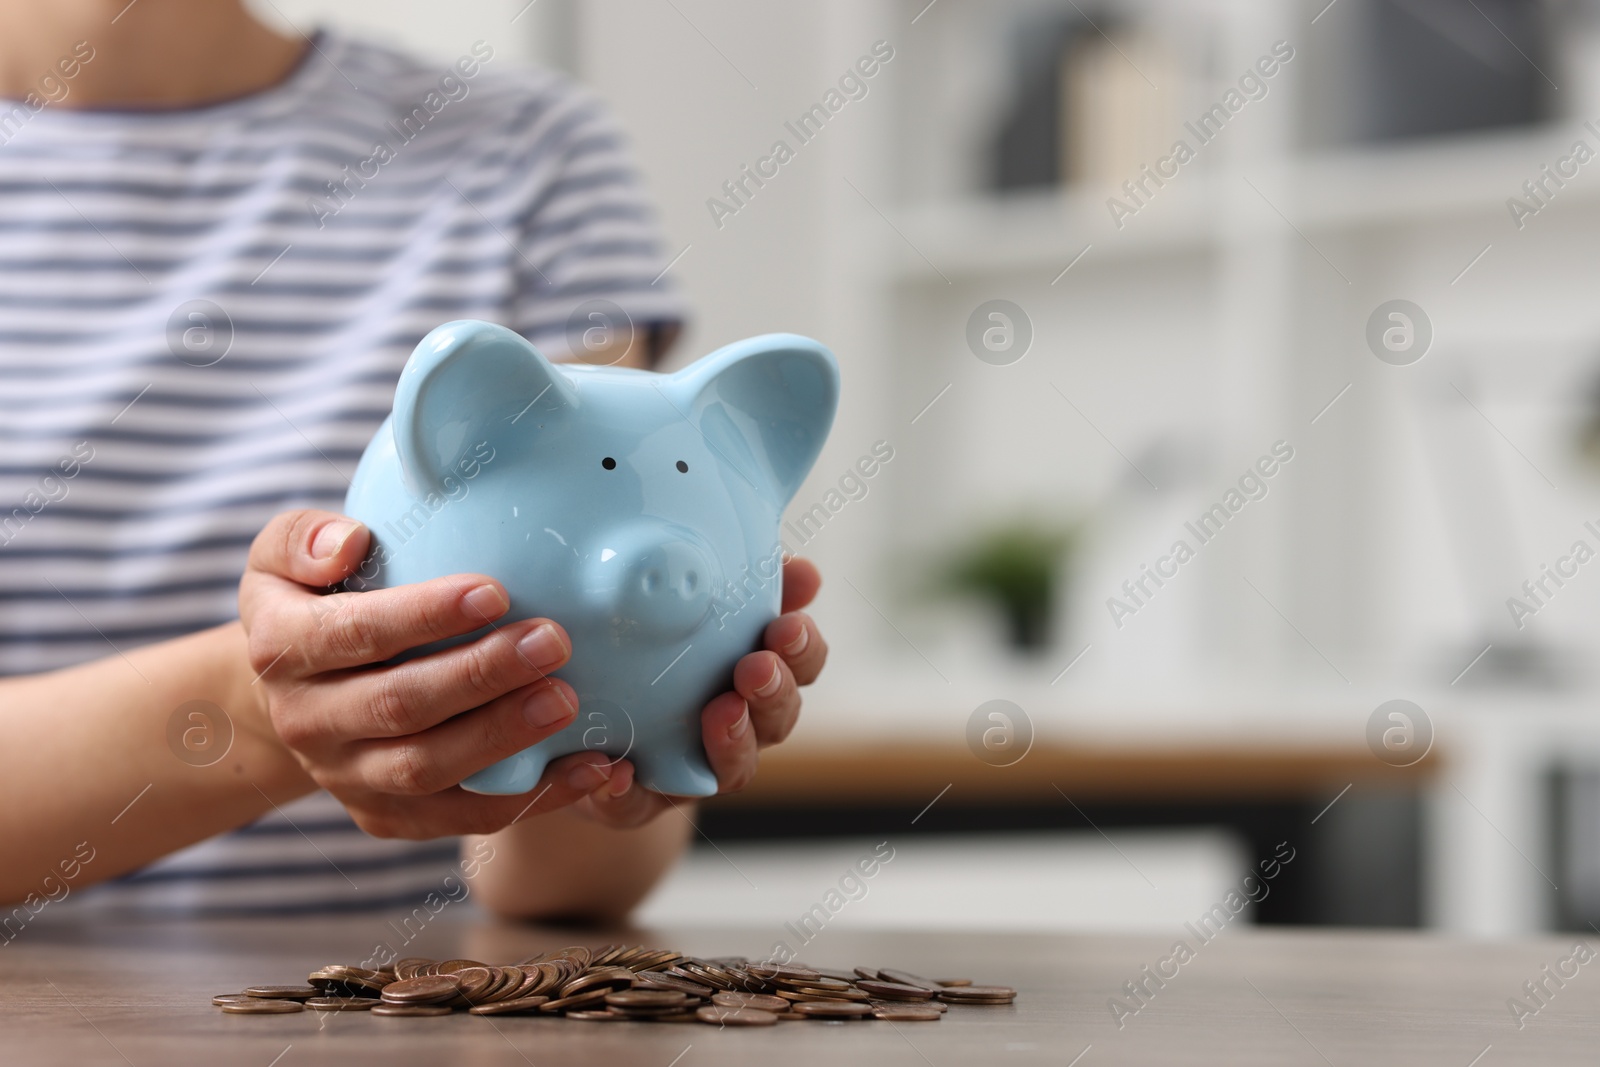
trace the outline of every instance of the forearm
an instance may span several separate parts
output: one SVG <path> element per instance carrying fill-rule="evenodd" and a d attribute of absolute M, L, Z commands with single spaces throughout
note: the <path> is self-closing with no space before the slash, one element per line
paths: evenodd
<path fill-rule="evenodd" d="M 488 911 L 506 918 L 620 921 L 644 898 L 682 853 L 692 835 L 693 802 L 682 800 L 643 826 L 624 830 L 609 827 L 564 810 L 528 819 L 489 837 L 465 839 L 465 852 L 482 860 L 489 855 L 482 842 L 493 848 L 492 859 L 482 862 L 472 883 L 474 894 Z"/>
<path fill-rule="evenodd" d="M 77 888 L 133 870 L 179 848 L 249 822 L 272 807 L 311 790 L 314 786 L 256 713 L 241 628 L 235 623 L 57 672 L 0 680 L 0 863 L 0 902 L 13 903 L 33 894 L 47 897 L 71 870 L 70 887 Z M 209 766 L 195 766 L 212 756 L 181 758 L 169 743 L 169 722 L 178 706 L 199 699 L 225 710 L 234 734 L 225 756 Z M 182 723 L 184 729 L 205 729 L 199 719 Z"/>

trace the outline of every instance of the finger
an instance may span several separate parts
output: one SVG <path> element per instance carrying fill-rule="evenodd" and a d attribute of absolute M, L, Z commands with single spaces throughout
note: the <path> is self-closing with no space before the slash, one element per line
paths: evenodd
<path fill-rule="evenodd" d="M 604 793 L 614 779 L 624 774 L 631 783 L 633 772 L 632 765 L 628 761 L 611 757 L 601 752 L 581 752 L 562 757 L 552 762 L 546 770 L 542 782 L 555 783 L 576 801 L 584 797 Z"/>
<path fill-rule="evenodd" d="M 784 562 L 783 569 L 781 611 L 785 613 L 807 606 L 815 597 L 821 585 L 821 574 L 813 562 L 799 557 L 790 557 Z"/>
<path fill-rule="evenodd" d="M 672 803 L 664 796 L 646 789 L 635 781 L 633 764 L 623 759 L 615 765 L 613 776 L 605 788 L 597 789 L 574 809 L 601 824 L 614 829 L 630 829 L 648 823 Z"/>
<path fill-rule="evenodd" d="M 455 787 L 424 797 L 376 794 L 360 789 L 360 802 L 347 802 L 346 806 L 359 826 L 373 836 L 387 838 L 426 839 L 452 835 L 494 833 L 512 824 L 573 805 L 607 781 L 611 773 L 604 755 L 587 753 L 553 763 L 536 787 L 525 794 L 510 796 L 483 796 Z M 578 765 L 587 763 L 591 769 L 580 773 Z"/>
<path fill-rule="evenodd" d="M 814 681 L 824 666 L 828 652 L 828 647 L 814 621 L 804 612 L 794 612 L 781 616 L 769 624 L 763 636 L 763 647 L 779 655 L 789 666 L 798 684 L 807 685 Z"/>
<path fill-rule="evenodd" d="M 578 703 L 576 693 L 561 679 L 548 678 L 514 691 L 479 708 L 455 716 L 434 727 L 406 736 L 361 742 L 355 746 L 351 763 L 358 778 L 369 788 L 379 792 L 415 796 L 429 795 L 458 784 L 465 778 L 548 738 L 574 720 Z"/>
<path fill-rule="evenodd" d="M 388 589 L 307 596 L 303 603 L 311 622 L 300 635 L 301 657 L 316 672 L 381 663 L 412 648 L 475 631 L 501 617 L 510 607 L 504 588 L 490 577 L 474 574 L 458 574 Z"/>
<path fill-rule="evenodd" d="M 326 587 L 344 579 L 358 566 L 368 550 L 371 537 L 364 526 L 349 517 L 326 511 L 303 509 L 284 512 L 273 517 L 256 537 L 251 546 L 246 569 L 280 577 L 305 586 Z"/>
<path fill-rule="evenodd" d="M 542 678 L 565 663 L 571 654 L 570 639 L 559 625 L 547 619 L 531 619 L 505 625 L 469 643 L 387 667 L 346 672 L 329 683 L 327 697 L 293 729 L 316 732 L 306 741 L 345 740 L 406 736 L 431 728 L 458 714 L 475 709 Z M 295 748 L 296 739 L 288 723 L 278 723 L 283 740 Z"/>
<path fill-rule="evenodd" d="M 800 694 L 793 675 L 784 661 L 772 652 L 764 651 L 749 654 L 740 660 L 734 670 L 734 687 L 737 694 L 747 703 L 758 746 L 774 744 L 785 740 L 797 722 L 801 704 Z"/>
<path fill-rule="evenodd" d="M 757 737 L 745 699 L 736 693 L 724 693 L 712 699 L 702 712 L 702 737 L 708 761 L 717 778 L 720 793 L 736 792 L 744 788 L 753 778 L 758 765 Z"/>

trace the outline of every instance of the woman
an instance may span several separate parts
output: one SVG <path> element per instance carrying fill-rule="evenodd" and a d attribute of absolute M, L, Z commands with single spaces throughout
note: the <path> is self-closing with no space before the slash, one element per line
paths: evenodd
<path fill-rule="evenodd" d="M 0 0 L 0 152 L 0 674 L 1 897 L 24 905 L 13 918 L 92 884 L 107 903 L 192 913 L 358 909 L 412 901 L 465 871 L 483 903 L 504 915 L 618 917 L 640 899 L 689 839 L 692 808 L 635 787 L 631 764 L 585 753 L 558 761 L 530 796 L 476 797 L 453 783 L 573 721 L 574 693 L 549 674 L 571 653 L 558 619 L 502 624 L 493 636 L 398 666 L 377 666 L 402 650 L 479 628 L 506 610 L 505 591 L 490 575 L 461 575 L 394 590 L 330 593 L 366 553 L 367 531 L 336 513 L 361 450 L 387 411 L 400 367 L 416 342 L 437 323 L 467 316 L 506 323 L 556 358 L 573 356 L 568 322 L 587 305 L 614 309 L 616 337 L 584 358 L 648 365 L 676 329 L 681 305 L 661 281 L 655 231 L 616 128 L 593 97 L 549 74 L 512 70 L 487 41 L 468 45 L 455 63 L 431 65 L 333 35 L 285 37 L 253 18 L 237 0 Z M 809 563 L 786 566 L 783 615 L 702 715 L 707 754 L 724 790 L 742 787 L 755 771 L 757 748 L 786 737 L 827 649 L 803 607 L 820 582 Z M 195 758 L 189 732 L 232 736 L 217 762 Z"/>

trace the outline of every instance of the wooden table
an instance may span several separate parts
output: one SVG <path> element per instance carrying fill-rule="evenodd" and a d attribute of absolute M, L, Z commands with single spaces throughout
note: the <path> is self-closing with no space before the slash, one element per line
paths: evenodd
<path fill-rule="evenodd" d="M 864 934 L 828 929 L 806 949 L 806 961 L 822 965 L 885 964 L 941 976 L 958 974 L 1017 986 L 1017 1004 L 999 1008 L 953 1007 L 940 1023 L 794 1023 L 775 1029 L 719 1029 L 701 1025 L 593 1024 L 523 1017 L 378 1018 L 360 1015 L 226 1016 L 209 1005 L 209 996 L 253 983 L 297 981 L 315 964 L 358 961 L 394 932 L 374 917 L 281 921 L 63 925 L 59 916 L 30 925 L 0 952 L 0 1064 L 233 1065 L 280 1067 L 326 1064 L 687 1067 L 805 1064 L 940 1067 L 957 1064 L 1112 1064 L 1429 1065 L 1590 1063 L 1600 1028 L 1600 959 L 1586 964 L 1518 1031 L 1506 1001 L 1569 953 L 1575 937 L 1494 944 L 1457 942 L 1410 934 L 1265 932 L 1231 927 L 1204 945 L 1181 928 L 1168 936 L 976 936 L 962 933 Z M 510 959 L 581 940 L 646 939 L 706 955 L 759 954 L 782 931 L 710 929 L 586 935 L 479 923 L 463 905 L 460 915 L 442 912 L 405 951 L 423 955 Z M 1120 1030 L 1107 1000 L 1163 957 L 1181 935 L 1196 953 Z"/>
<path fill-rule="evenodd" d="M 1433 753 L 1407 768 L 1393 768 L 1381 762 L 1364 746 L 1265 745 L 1060 744 L 1040 741 L 1011 766 L 992 767 L 979 760 L 962 744 L 895 743 L 890 759 L 876 745 L 782 745 L 763 752 L 760 773 L 744 791 L 707 802 L 725 808 L 900 802 L 921 806 L 943 787 L 969 802 L 1013 804 L 1060 801 L 1063 790 L 1080 802 L 1123 800 L 1265 800 L 1330 798 L 1348 785 L 1417 786 L 1439 771 L 1440 759 Z"/>

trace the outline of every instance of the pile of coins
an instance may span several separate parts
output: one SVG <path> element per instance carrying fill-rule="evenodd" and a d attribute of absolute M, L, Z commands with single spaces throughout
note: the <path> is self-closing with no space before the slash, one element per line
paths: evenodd
<path fill-rule="evenodd" d="M 900 970 L 859 967 L 850 972 L 729 957 L 703 959 L 641 946 L 610 945 L 596 950 L 578 946 L 540 954 L 512 965 L 494 965 L 463 959 L 436 961 L 412 956 L 379 970 L 335 964 L 311 972 L 305 985 L 263 985 L 211 998 L 223 1012 L 238 1014 L 287 1014 L 305 1011 L 363 1011 L 382 1016 L 444 1016 L 463 1010 L 472 1015 L 535 1015 L 590 1022 L 613 1021 L 693 1022 L 733 1026 L 773 1025 L 782 1021 L 872 1019 L 895 1021 L 937 1021 L 950 1005 L 1003 1005 L 1015 1000 L 1016 990 L 1001 986 L 974 985 L 969 979 L 929 979 Z"/>

